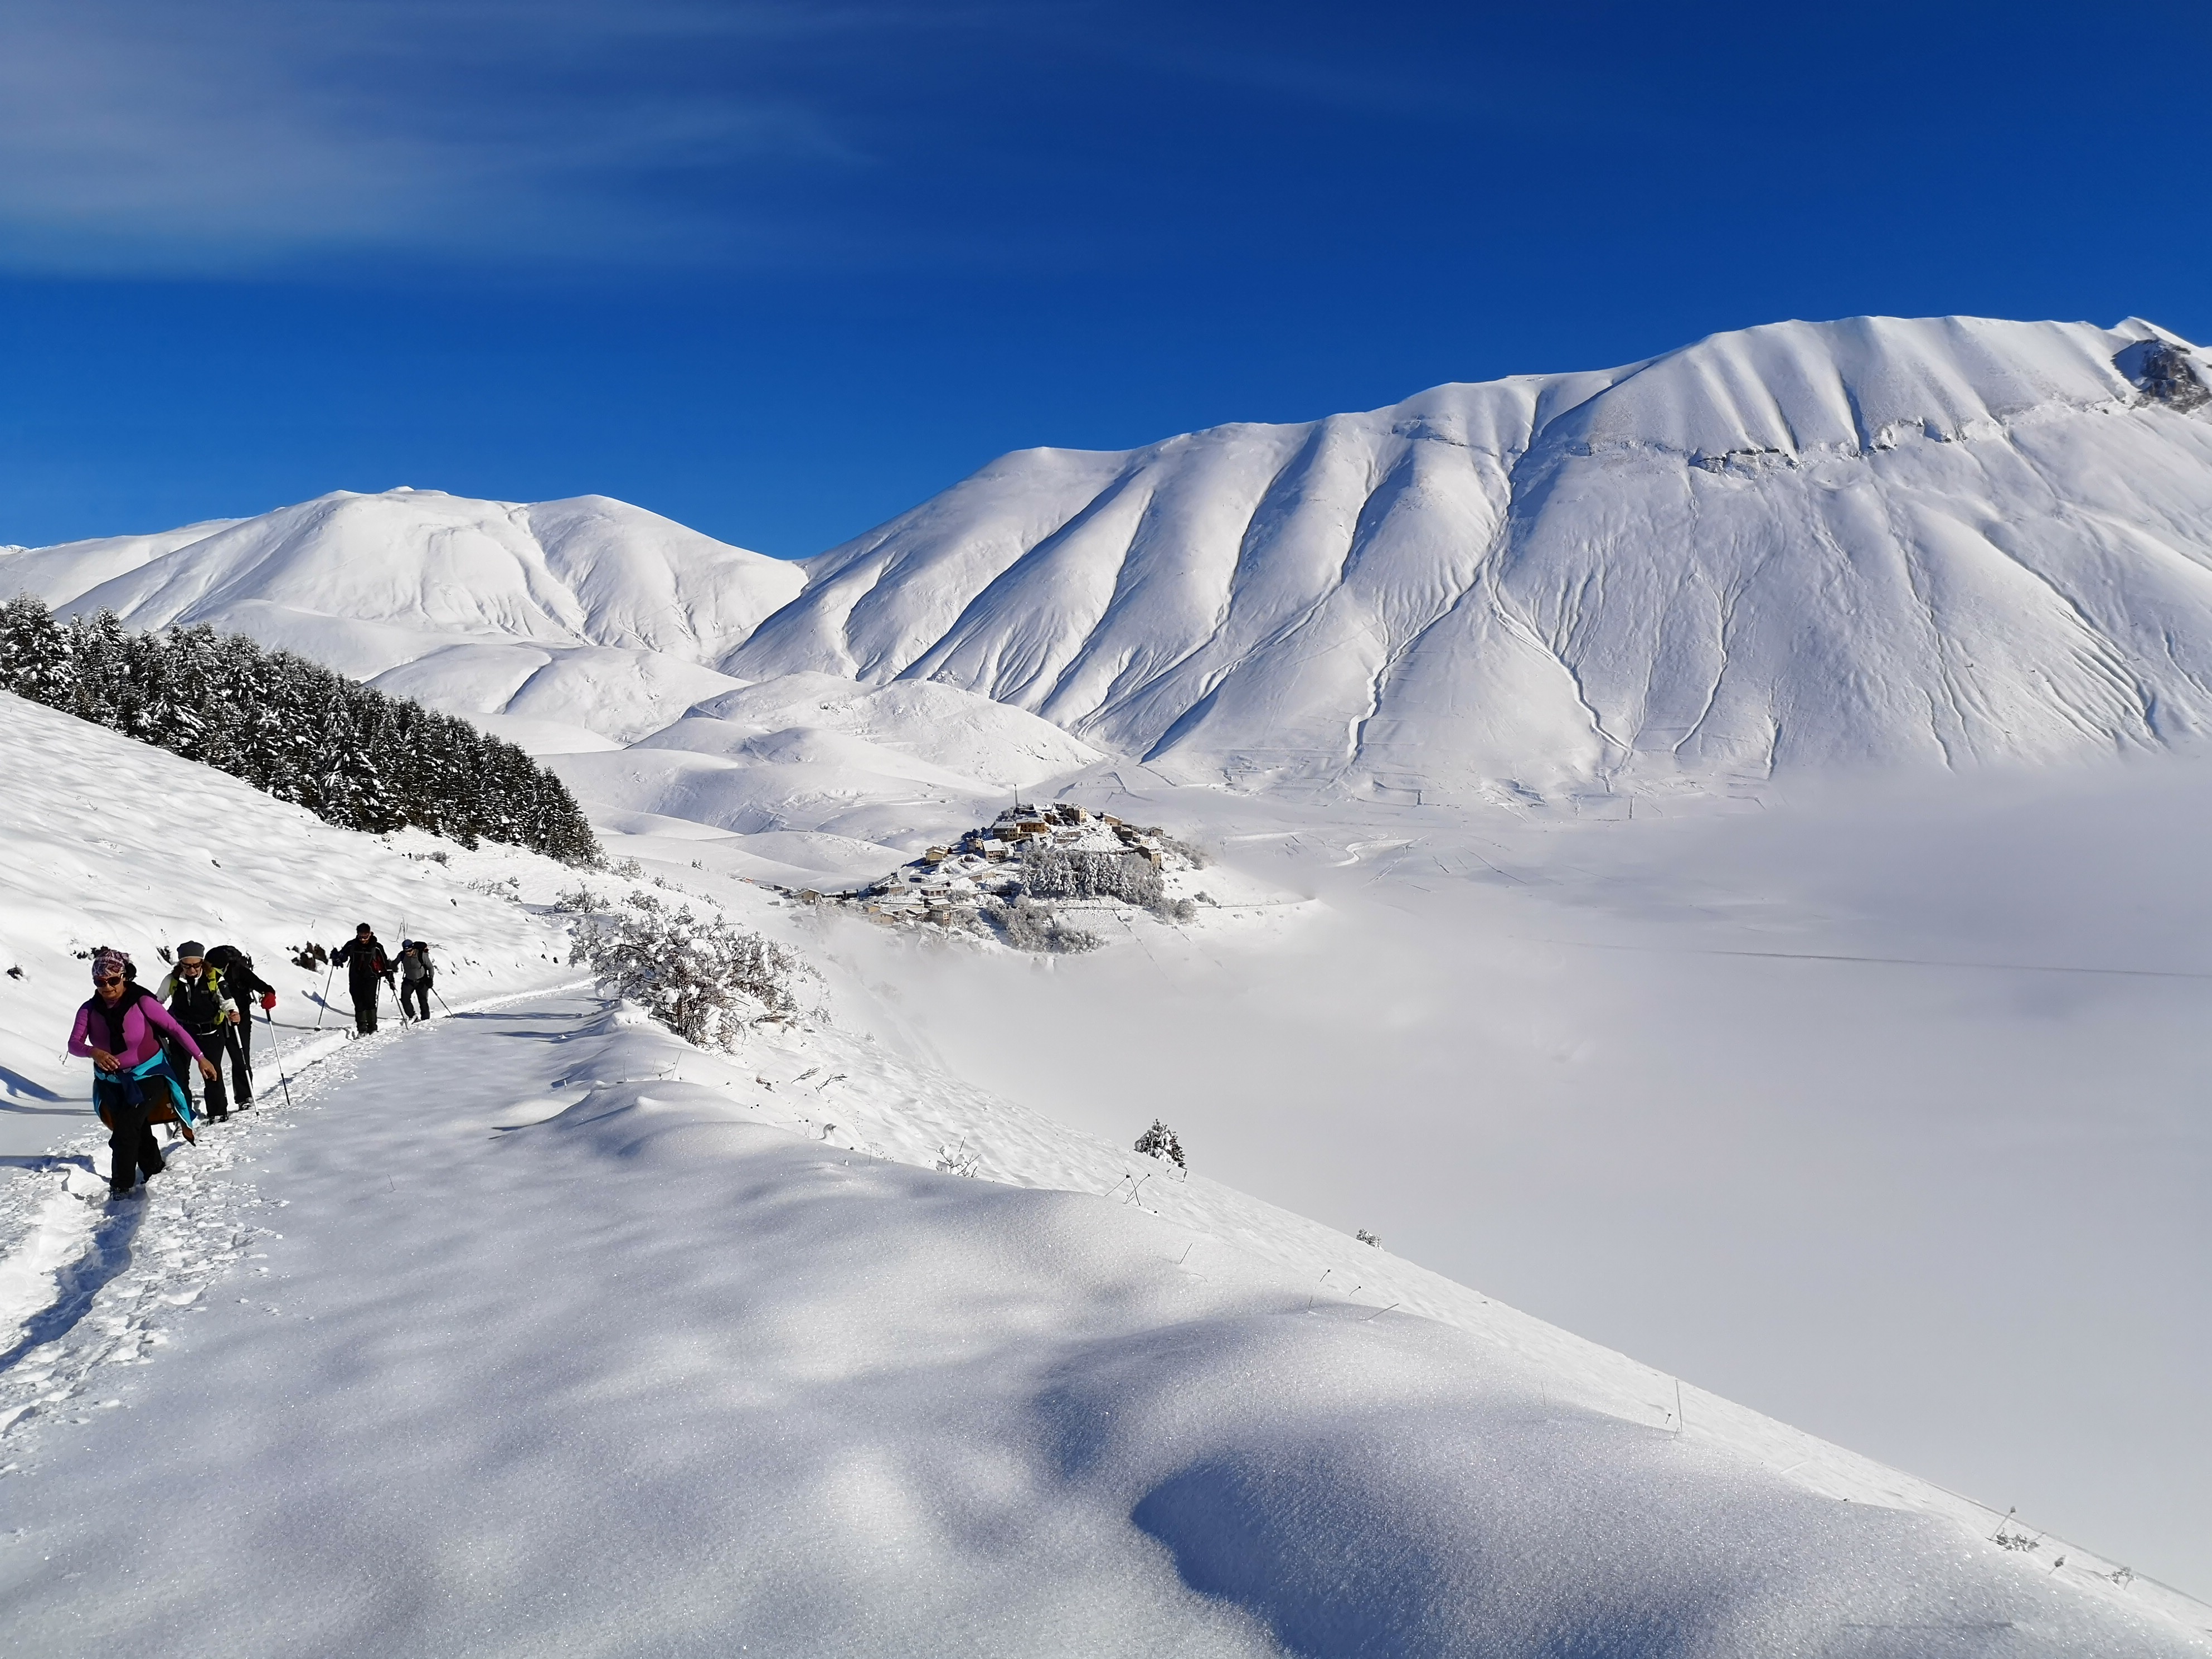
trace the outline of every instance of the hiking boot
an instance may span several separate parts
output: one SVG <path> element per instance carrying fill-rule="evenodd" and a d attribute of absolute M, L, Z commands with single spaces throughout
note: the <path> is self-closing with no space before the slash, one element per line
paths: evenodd
<path fill-rule="evenodd" d="M 136 1185 L 111 1184 L 109 1194 L 109 1202 L 116 1202 L 138 1197 L 142 1189 Z"/>

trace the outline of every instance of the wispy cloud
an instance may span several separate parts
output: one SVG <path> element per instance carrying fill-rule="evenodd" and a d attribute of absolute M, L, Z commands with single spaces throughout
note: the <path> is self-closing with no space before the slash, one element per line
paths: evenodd
<path fill-rule="evenodd" d="M 1395 176 L 1394 136 L 1430 149 L 1474 123 L 1512 131 L 1543 127 L 1563 100 L 1589 125 L 1589 68 L 1434 3 L 1373 18 L 1316 0 L 12 0 L 0 13 L 0 269 L 67 272 L 238 272 L 442 259 L 562 266 L 1086 268 L 1169 257 L 1176 248 L 1249 249 L 1295 212 L 1316 175 Z"/>
<path fill-rule="evenodd" d="M 779 234 L 775 214 L 698 182 L 802 179 L 870 165 L 811 63 L 831 52 L 878 59 L 912 37 L 974 27 L 975 9 L 751 0 L 15 0 L 0 37 L 0 260 L 21 270 L 233 270 L 395 248 L 593 260 L 769 254 Z"/>

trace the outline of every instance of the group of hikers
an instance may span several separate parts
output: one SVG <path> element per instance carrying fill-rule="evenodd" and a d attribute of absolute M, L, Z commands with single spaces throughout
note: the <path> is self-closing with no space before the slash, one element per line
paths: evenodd
<path fill-rule="evenodd" d="M 173 1120 L 188 1142 L 204 1109 L 207 1121 L 222 1121 L 253 1103 L 252 1010 L 256 1002 L 272 1027 L 276 990 L 255 972 L 252 957 L 236 947 L 185 940 L 173 952 L 173 966 L 155 990 L 142 985 L 128 954 L 105 945 L 92 952 L 93 996 L 78 1009 L 67 1051 L 94 1060 L 94 1106 L 110 1132 L 112 1197 L 125 1197 L 165 1166 L 152 1125 Z M 386 957 L 369 923 L 327 958 L 346 968 L 358 1036 L 375 1032 L 380 997 L 398 974 L 403 1018 L 428 1018 L 434 970 L 428 943 L 407 939 L 396 963 Z M 194 1073 L 205 1084 L 200 1102 L 194 1099 Z"/>
<path fill-rule="evenodd" d="M 357 1033 L 366 1036 L 377 1030 L 381 990 L 391 988 L 395 970 L 403 1020 L 411 1018 L 428 1019 L 434 969 L 428 941 L 404 939 L 398 962 L 388 959 L 368 922 L 358 924 L 356 937 L 329 955 L 330 963 L 347 968 L 349 990 L 355 1011 Z"/>

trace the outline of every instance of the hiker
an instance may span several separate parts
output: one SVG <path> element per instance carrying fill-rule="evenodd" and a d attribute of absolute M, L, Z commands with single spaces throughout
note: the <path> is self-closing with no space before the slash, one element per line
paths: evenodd
<path fill-rule="evenodd" d="M 225 1028 L 236 1021 L 236 1011 L 224 986 L 220 969 L 211 965 L 199 940 L 185 940 L 178 946 L 174 968 L 161 986 L 157 996 L 192 1041 L 188 1046 L 171 1041 L 172 1075 L 179 1075 L 187 1100 L 191 1099 L 190 1072 L 180 1064 L 183 1047 L 191 1046 L 193 1053 L 212 1056 L 217 1062 L 229 1045 Z M 216 1122 L 228 1120 L 228 1100 L 219 1064 L 209 1072 L 205 1091 L 206 1115 Z"/>
<path fill-rule="evenodd" d="M 273 1009 L 276 1000 L 274 988 L 255 974 L 252 957 L 237 947 L 223 944 L 207 951 L 207 961 L 222 974 L 222 982 L 239 1016 L 223 1028 L 231 1061 L 232 1093 L 240 1111 L 251 1105 L 253 1097 L 252 1050 L 253 1030 L 251 1005 L 257 999 L 264 1012 Z"/>
<path fill-rule="evenodd" d="M 149 1112 L 173 1091 L 180 1103 L 183 1093 L 169 1067 L 164 1037 L 191 1054 L 205 1078 L 217 1079 L 217 1071 L 153 994 L 135 981 L 135 969 L 124 954 L 104 947 L 94 953 L 91 969 L 95 995 L 79 1007 L 68 1046 L 69 1054 L 90 1057 L 95 1064 L 94 1106 L 111 1130 L 111 1196 L 120 1197 L 131 1193 L 141 1173 L 149 1178 L 166 1166 L 149 1121 Z"/>
<path fill-rule="evenodd" d="M 358 1035 L 374 1034 L 377 1028 L 380 981 L 389 981 L 392 963 L 386 958 L 369 922 L 358 923 L 356 937 L 331 954 L 331 961 L 348 967 L 349 988 L 354 1006 Z"/>
<path fill-rule="evenodd" d="M 400 960 L 400 998 L 403 1017 L 410 1012 L 410 1000 L 419 1006 L 415 1017 L 426 1021 L 429 1018 L 429 1001 L 435 969 L 430 956 L 431 946 L 426 940 L 404 940 Z"/>

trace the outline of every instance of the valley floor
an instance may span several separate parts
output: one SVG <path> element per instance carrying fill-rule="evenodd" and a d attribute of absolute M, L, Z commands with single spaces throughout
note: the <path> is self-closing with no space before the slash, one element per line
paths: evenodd
<path fill-rule="evenodd" d="M 28 1655 L 798 1655 L 2087 1654 L 2212 1654 L 2191 1605 L 2070 1550 L 2000 1548 L 1970 1507 L 1692 1391 L 1687 1422 L 1649 1371 L 1351 1242 L 1306 1238 L 1279 1212 L 1194 1179 L 1133 1203 L 1102 1179 L 1117 1158 L 1005 1105 L 921 1168 L 946 1104 L 861 1040 L 824 1032 L 762 1038 L 735 1060 L 687 1048 L 579 989 L 553 989 L 340 1045 L 234 1124 L 215 1127 L 130 1206 L 89 1203 L 105 1152 L 16 1177 L 0 1370 L 0 1652 Z M 1374 1260 L 1351 1296 L 1310 1271 L 1330 1248 Z M 1426 1297 L 1433 1319 L 1387 1305 Z"/>

